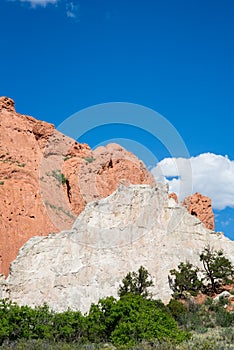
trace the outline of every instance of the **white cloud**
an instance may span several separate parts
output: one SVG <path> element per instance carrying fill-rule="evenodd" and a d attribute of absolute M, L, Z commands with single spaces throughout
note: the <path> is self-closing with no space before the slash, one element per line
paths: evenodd
<path fill-rule="evenodd" d="M 24 2 L 29 3 L 32 7 L 41 6 L 45 7 L 46 5 L 51 4 L 57 4 L 59 0 L 19 0 L 20 2 Z"/>
<path fill-rule="evenodd" d="M 80 10 L 80 6 L 78 2 L 79 1 L 73 0 L 75 1 L 67 1 L 66 4 L 66 11 L 67 17 L 72 18 L 77 20 L 78 19 L 79 19 Z"/>
<path fill-rule="evenodd" d="M 164 181 L 168 182 L 170 191 L 179 194 L 184 181 L 189 181 L 188 177 L 190 176 L 190 182 L 192 185 L 192 193 L 197 192 L 209 196 L 212 200 L 213 208 L 221 210 L 227 207 L 234 207 L 234 161 L 229 159 L 228 156 L 217 155 L 212 153 L 205 153 L 189 159 L 181 158 L 167 158 L 159 162 L 151 171 L 155 177 L 156 181 Z M 187 172 L 190 166 L 192 170 L 192 173 Z M 180 200 L 183 199 L 180 195 Z"/>
<path fill-rule="evenodd" d="M 65 11 L 67 17 L 73 19 L 75 19 L 76 22 L 78 22 L 80 18 L 80 5 L 78 0 L 6 0 L 9 1 L 17 1 L 22 3 L 26 3 L 30 5 L 31 5 L 32 8 L 36 8 L 40 6 L 42 7 L 46 7 L 48 4 L 55 5 L 61 5 Z"/>

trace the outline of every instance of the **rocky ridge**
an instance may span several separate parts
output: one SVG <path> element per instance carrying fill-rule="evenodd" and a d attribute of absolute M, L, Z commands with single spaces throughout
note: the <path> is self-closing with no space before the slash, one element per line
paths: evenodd
<path fill-rule="evenodd" d="M 10 263 L 16 258 L 19 248 L 30 238 L 34 236 L 44 236 L 50 233 L 70 228 L 78 214 L 82 211 L 88 202 L 107 196 L 115 190 L 120 183 L 147 184 L 155 185 L 153 177 L 139 159 L 118 145 L 110 145 L 96 149 L 93 153 L 88 145 L 79 143 L 57 131 L 53 125 L 16 112 L 13 100 L 7 97 L 0 97 L 0 196 L 1 200 L 0 211 L 0 273 L 8 274 Z"/>
<path fill-rule="evenodd" d="M 188 210 L 190 214 L 195 216 L 199 218 L 209 230 L 214 230 L 215 226 L 214 215 L 212 208 L 212 206 L 211 199 L 208 197 L 196 192 L 196 193 L 192 195 L 185 198 L 181 204 Z"/>
<path fill-rule="evenodd" d="M 207 229 L 196 216 L 189 214 L 187 210 L 168 196 L 168 191 L 166 186 L 159 184 L 153 187 L 149 185 L 131 185 L 126 188 L 123 184 L 112 194 L 107 198 L 89 203 L 78 217 L 71 230 L 67 230 L 44 237 L 33 237 L 22 247 L 16 259 L 12 264 L 7 280 L 1 279 L 1 297 L 7 297 L 20 304 L 39 305 L 45 302 L 53 309 L 57 311 L 66 310 L 68 307 L 86 312 L 92 302 L 97 302 L 99 298 L 110 295 L 117 296 L 117 289 L 123 277 L 130 271 L 135 271 L 142 265 L 147 268 L 153 278 L 154 284 L 152 291 L 154 298 L 161 298 L 165 303 L 169 300 L 171 293 L 168 282 L 169 270 L 178 266 L 179 262 L 188 260 L 199 267 L 199 253 L 208 244 L 216 249 L 223 249 L 226 256 L 234 263 L 234 242 L 223 236 Z"/>

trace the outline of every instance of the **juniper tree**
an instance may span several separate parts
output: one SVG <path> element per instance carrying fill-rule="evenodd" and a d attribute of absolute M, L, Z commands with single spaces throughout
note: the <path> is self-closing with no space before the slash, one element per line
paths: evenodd
<path fill-rule="evenodd" d="M 118 292 L 118 296 L 122 297 L 127 294 L 130 293 L 137 295 L 141 295 L 145 298 L 151 297 L 150 296 L 150 294 L 147 289 L 152 286 L 153 286 L 153 282 L 148 271 L 142 266 L 137 270 L 139 271 L 135 272 L 129 272 L 122 281 L 122 285 L 120 285 Z"/>
<path fill-rule="evenodd" d="M 229 259 L 225 257 L 222 250 L 218 250 L 214 251 L 210 246 L 206 246 L 200 255 L 200 261 L 202 262 L 204 270 L 203 272 L 208 283 L 208 289 L 210 286 L 213 293 L 217 293 L 220 287 L 221 286 L 233 282 L 234 274 L 234 267 Z"/>

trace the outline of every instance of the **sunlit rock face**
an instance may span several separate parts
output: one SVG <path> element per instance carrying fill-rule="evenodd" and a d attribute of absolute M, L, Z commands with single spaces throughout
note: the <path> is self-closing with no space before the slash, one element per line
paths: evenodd
<path fill-rule="evenodd" d="M 198 218 L 189 214 L 185 208 L 176 203 L 174 199 L 168 197 L 167 187 L 159 184 L 157 186 L 141 185 L 120 186 L 113 194 L 106 198 L 89 203 L 77 218 L 72 228 L 46 237 L 33 237 L 24 245 L 16 259 L 12 264 L 8 278 L 1 281 L 1 297 L 7 297 L 20 304 L 39 305 L 45 302 L 53 309 L 57 311 L 65 310 L 69 307 L 87 312 L 92 302 L 97 302 L 99 298 L 111 295 L 116 296 L 119 284 L 125 275 L 130 271 L 135 271 L 142 265 L 148 270 L 152 277 L 154 282 L 152 289 L 153 297 L 162 299 L 166 303 L 170 298 L 171 292 L 168 282 L 169 269 L 176 268 L 179 262 L 188 260 L 199 267 L 199 253 L 208 244 L 216 249 L 222 248 L 226 256 L 234 263 L 234 242 L 206 228 Z"/>
<path fill-rule="evenodd" d="M 197 217 L 204 223 L 205 227 L 211 230 L 215 230 L 215 226 L 214 215 L 212 207 L 211 199 L 208 197 L 196 192 L 196 193 L 190 196 L 185 198 L 183 202 L 181 204 L 186 207 L 190 214 L 191 214 Z"/>
<path fill-rule="evenodd" d="M 62 230 L 71 228 L 77 215 L 82 211 L 87 203 L 96 199 L 103 198 L 111 194 L 120 183 L 131 184 L 155 184 L 153 177 L 140 160 L 120 146 L 114 144 L 98 148 L 93 153 L 88 145 L 79 143 L 57 131 L 53 125 L 16 112 L 13 100 L 7 97 L 0 97 L 0 231 L 0 273 L 8 274 L 10 263 L 16 258 L 19 249 L 30 238 L 34 236 L 45 236 L 52 232 L 58 232 Z"/>

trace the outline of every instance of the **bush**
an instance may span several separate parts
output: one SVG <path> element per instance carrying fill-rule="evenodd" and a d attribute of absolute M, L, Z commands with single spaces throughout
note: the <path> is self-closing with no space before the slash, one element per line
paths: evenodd
<path fill-rule="evenodd" d="M 89 341 L 99 342 L 103 341 L 107 342 L 111 341 L 116 345 L 133 345 L 142 341 L 142 340 L 151 341 L 156 339 L 163 340 L 171 340 L 175 342 L 180 342 L 189 337 L 189 335 L 179 329 L 175 320 L 167 313 L 156 307 L 154 301 L 146 299 L 140 295 L 136 295 L 129 293 L 117 301 L 112 297 L 100 300 L 98 305 L 92 305 L 88 317 Z"/>
<path fill-rule="evenodd" d="M 175 320 L 180 322 L 182 317 L 187 311 L 186 307 L 180 302 L 177 300 L 173 299 L 172 298 L 167 306 L 169 310 L 171 315 Z"/>
<path fill-rule="evenodd" d="M 223 308 L 221 308 L 221 309 L 217 311 L 216 316 L 216 323 L 218 326 L 225 327 L 230 327 L 234 325 L 234 314 L 227 311 Z"/>
<path fill-rule="evenodd" d="M 80 312 L 74 312 L 70 311 L 55 314 L 54 312 L 50 311 L 48 306 L 44 305 L 36 308 L 32 308 L 28 306 L 19 306 L 15 303 L 10 302 L 6 300 L 1 300 L 0 305 L 0 345 L 5 341 L 17 341 L 21 339 L 38 339 L 60 341 L 58 340 L 69 341 L 79 341 L 83 340 L 85 331 L 84 318 Z"/>
<path fill-rule="evenodd" d="M 60 170 L 53 170 L 51 174 L 51 176 L 55 178 L 58 182 L 58 183 L 63 185 L 66 184 L 67 179 L 66 178 L 64 174 L 60 172 L 62 171 Z"/>

